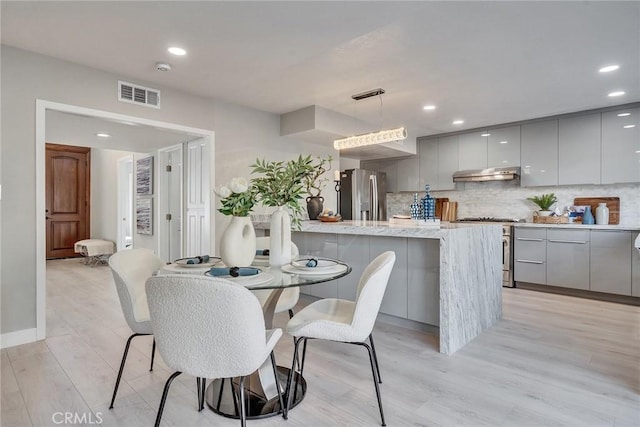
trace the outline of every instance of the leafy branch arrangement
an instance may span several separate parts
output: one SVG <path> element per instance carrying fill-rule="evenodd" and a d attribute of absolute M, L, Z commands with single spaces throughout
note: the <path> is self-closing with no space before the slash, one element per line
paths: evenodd
<path fill-rule="evenodd" d="M 325 185 L 329 181 L 329 177 L 323 176 L 327 171 L 331 170 L 331 163 L 333 159 L 331 155 L 324 158 L 320 157 L 315 158 L 312 171 L 304 178 L 304 183 L 307 193 L 311 196 L 320 196 L 321 192 Z"/>
<path fill-rule="evenodd" d="M 292 214 L 292 224 L 295 228 L 299 228 L 302 215 L 304 210 L 300 204 L 305 190 L 305 182 L 314 171 L 312 156 L 300 157 L 296 160 L 291 160 L 287 162 L 258 160 L 251 166 L 253 174 L 263 174 L 251 180 L 259 201 L 264 205 L 272 207 L 282 206 L 287 208 Z"/>
<path fill-rule="evenodd" d="M 554 193 L 547 194 L 543 194 L 540 196 L 535 196 L 526 198 L 539 206 L 540 210 L 546 211 L 550 209 L 553 204 L 557 202 L 557 199 Z"/>

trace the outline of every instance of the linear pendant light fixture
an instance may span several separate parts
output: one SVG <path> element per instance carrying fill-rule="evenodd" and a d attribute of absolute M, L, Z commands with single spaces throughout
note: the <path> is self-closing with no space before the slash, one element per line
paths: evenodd
<path fill-rule="evenodd" d="M 339 150 L 384 143 L 397 142 L 401 141 L 407 138 L 407 133 L 404 127 L 394 129 L 382 130 L 348 137 L 334 140 L 334 149 Z M 381 95 L 385 93 L 385 90 L 381 88 L 371 90 L 351 96 L 356 102 L 360 100 L 376 96 L 380 96 L 380 122 L 382 117 L 382 99 Z"/>

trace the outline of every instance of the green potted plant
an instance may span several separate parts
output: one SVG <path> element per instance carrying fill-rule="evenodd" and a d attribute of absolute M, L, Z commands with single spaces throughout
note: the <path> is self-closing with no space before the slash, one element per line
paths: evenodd
<path fill-rule="evenodd" d="M 541 216 L 549 216 L 551 212 L 550 208 L 553 204 L 557 202 L 557 199 L 554 193 L 547 194 L 543 194 L 540 196 L 535 196 L 526 198 L 536 204 L 540 209 L 537 213 Z"/>
<path fill-rule="evenodd" d="M 314 220 L 322 213 L 324 199 L 321 195 L 321 192 L 325 185 L 330 179 L 325 175 L 327 171 L 331 170 L 331 163 L 333 159 L 331 155 L 324 157 L 316 157 L 312 164 L 312 169 L 308 175 L 306 175 L 303 182 L 309 195 L 306 199 L 309 219 Z"/>

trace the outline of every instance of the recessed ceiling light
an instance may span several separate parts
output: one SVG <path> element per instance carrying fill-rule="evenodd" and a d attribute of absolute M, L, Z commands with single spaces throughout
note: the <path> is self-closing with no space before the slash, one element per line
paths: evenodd
<path fill-rule="evenodd" d="M 635 153 L 640 154 L 640 150 L 636 150 Z"/>
<path fill-rule="evenodd" d="M 482 136 L 480 137 L 487 137 L 491 135 L 490 133 L 485 133 L 480 135 Z"/>
<path fill-rule="evenodd" d="M 457 119 L 459 120 L 454 120 L 452 123 L 455 125 L 459 125 L 464 123 L 464 120 L 463 120 Z"/>
<path fill-rule="evenodd" d="M 96 133 L 96 136 L 102 138 L 107 138 L 111 137 L 111 135 L 106 133 L 100 132 L 102 133 Z"/>
<path fill-rule="evenodd" d="M 633 124 L 629 124 L 631 125 L 626 125 L 622 127 L 626 129 L 633 128 L 637 125 Z"/>
<path fill-rule="evenodd" d="M 508 161 L 507 160 L 503 160 L 502 163 L 508 163 Z"/>
<path fill-rule="evenodd" d="M 168 52 L 174 55 L 178 56 L 182 56 L 186 55 L 186 50 L 182 49 L 184 48 L 176 47 L 169 47 L 168 50 Z"/>
<path fill-rule="evenodd" d="M 427 110 L 427 111 L 431 110 L 435 110 L 436 108 L 436 106 L 434 105 L 427 105 L 423 107 L 423 110 Z"/>
<path fill-rule="evenodd" d="M 625 95 L 626 92 L 624 91 L 615 91 L 608 94 L 609 97 L 616 97 L 620 96 Z"/>
<path fill-rule="evenodd" d="M 505 140 L 506 141 L 500 141 L 500 144 L 506 144 L 509 142 Z"/>
<path fill-rule="evenodd" d="M 630 115 L 632 113 L 626 112 L 622 113 L 617 114 L 618 117 L 625 117 Z"/>
<path fill-rule="evenodd" d="M 604 73 L 615 71 L 619 69 L 619 65 L 607 65 L 609 66 L 605 66 L 599 69 L 599 72 Z"/>

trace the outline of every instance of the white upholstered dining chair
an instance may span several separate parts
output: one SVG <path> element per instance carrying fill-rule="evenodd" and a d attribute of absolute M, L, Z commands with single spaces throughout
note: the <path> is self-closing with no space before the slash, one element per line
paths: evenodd
<path fill-rule="evenodd" d="M 113 276 L 124 317 L 133 334 L 127 340 L 121 361 L 120 367 L 109 409 L 113 408 L 119 385 L 132 339 L 138 336 L 153 334 L 150 321 L 145 290 L 145 281 L 164 265 L 164 262 L 149 249 L 131 249 L 117 252 L 109 258 L 109 263 Z M 155 351 L 155 339 L 152 349 L 150 372 L 153 368 Z"/>
<path fill-rule="evenodd" d="M 166 382 L 157 415 L 155 425 L 159 426 L 170 385 L 175 378 L 183 372 L 198 378 L 223 378 L 241 377 L 239 386 L 240 416 L 242 427 L 246 422 L 244 377 L 256 371 L 270 356 L 275 378 L 280 405 L 285 408 L 277 375 L 273 349 L 282 334 L 282 329 L 266 330 L 261 306 L 256 297 L 244 287 L 224 279 L 183 275 L 165 275 L 148 278 L 146 288 L 151 321 L 160 354 L 168 367 L 175 371 Z M 203 406 L 205 382 L 198 391 L 200 410 Z"/>
<path fill-rule="evenodd" d="M 277 303 L 274 313 L 288 312 L 290 318 L 293 317 L 293 309 L 298 302 L 300 293 L 300 287 L 294 286 L 283 290 Z M 272 290 L 251 290 L 260 302 L 263 307 L 272 291 Z M 256 248 L 261 249 L 268 249 L 270 246 L 270 238 L 268 237 L 260 237 L 256 238 Z M 299 250 L 295 243 L 291 241 L 291 258 L 294 259 L 299 256 Z"/>
<path fill-rule="evenodd" d="M 368 349 L 369 357 L 382 424 L 386 426 L 378 382 L 381 383 L 380 371 L 372 334 L 373 329 L 378 313 L 395 260 L 395 252 L 387 251 L 375 258 L 365 269 L 358 283 L 356 302 L 352 301 L 332 298 L 319 300 L 305 307 L 291 318 L 286 327 L 286 332 L 294 337 L 295 345 L 292 366 L 287 383 L 287 412 L 291 402 L 291 391 L 293 383 L 293 375 L 298 364 L 301 377 L 303 372 L 306 352 L 307 340 L 312 339 L 320 339 L 359 345 Z M 304 343 L 301 363 L 298 362 L 299 343 Z M 371 343 L 370 347 L 366 342 L 367 337 Z"/>

